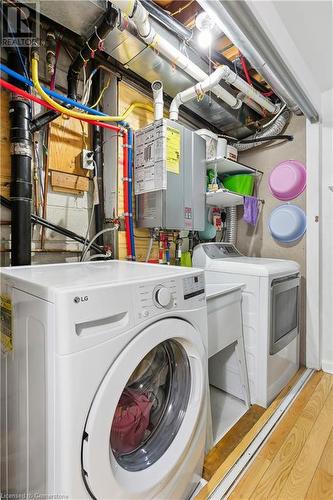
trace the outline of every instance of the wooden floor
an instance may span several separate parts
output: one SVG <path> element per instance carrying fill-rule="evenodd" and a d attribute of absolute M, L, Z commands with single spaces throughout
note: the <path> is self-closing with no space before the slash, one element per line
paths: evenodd
<path fill-rule="evenodd" d="M 210 480 L 219 467 L 226 459 L 242 440 L 245 436 L 252 428 L 266 410 L 258 405 L 252 405 L 250 408 L 240 419 L 210 451 L 205 458 L 203 470 L 203 478 L 208 481 Z"/>
<path fill-rule="evenodd" d="M 305 367 L 301 367 L 266 410 L 261 411 L 261 407 L 257 407 L 257 412 L 256 416 L 248 412 L 244 415 L 245 420 L 249 417 L 249 421 L 241 423 L 241 425 L 236 424 L 229 432 L 213 449 L 207 456 L 204 463 L 204 472 L 206 477 L 210 478 L 207 483 L 196 496 L 194 500 L 206 500 L 245 452 L 255 438 L 274 413 L 285 397 L 289 392 L 305 371 Z M 224 453 L 224 447 L 228 448 L 228 453 Z M 244 429 L 250 429 L 244 436 Z M 243 434 L 239 441 L 237 434 Z M 219 452 L 215 453 L 216 449 Z"/>
<path fill-rule="evenodd" d="M 323 500 L 328 499 L 333 500 L 333 375 L 318 372 L 313 375 L 270 436 L 244 475 L 228 497 L 231 500 L 245 499 L 268 500 L 278 499 L 283 500 Z"/>

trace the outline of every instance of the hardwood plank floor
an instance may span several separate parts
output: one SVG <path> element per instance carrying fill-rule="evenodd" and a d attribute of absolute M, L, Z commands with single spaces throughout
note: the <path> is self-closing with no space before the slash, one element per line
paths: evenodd
<path fill-rule="evenodd" d="M 260 499 L 267 500 L 277 499 L 282 500 L 318 500 L 333 499 L 333 375 L 317 372 L 311 378 L 270 436 L 248 469 L 228 497 L 229 500 L 247 499 L 256 500 Z"/>
<path fill-rule="evenodd" d="M 209 481 L 220 465 L 236 447 L 259 419 L 266 409 L 258 405 L 252 405 L 250 408 L 240 419 L 210 451 L 205 458 L 203 472 L 203 476 L 205 480 Z"/>
<path fill-rule="evenodd" d="M 214 468 L 215 472 L 214 473 L 208 482 L 200 491 L 195 498 L 197 500 L 206 500 L 238 460 L 244 453 L 253 440 L 264 426 L 294 385 L 304 372 L 305 368 L 301 367 L 275 399 L 254 424 L 250 430 L 225 459 L 222 464 L 218 455 L 217 455 L 215 464 L 209 462 L 209 467 Z M 208 457 L 209 457 L 209 453 L 205 459 L 204 470 L 205 470 Z M 235 427 L 231 428 L 232 433 Z"/>

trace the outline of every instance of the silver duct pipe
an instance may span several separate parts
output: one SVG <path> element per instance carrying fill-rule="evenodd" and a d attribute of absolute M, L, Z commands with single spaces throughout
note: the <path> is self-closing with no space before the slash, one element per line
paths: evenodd
<path fill-rule="evenodd" d="M 226 209 L 226 223 L 227 227 L 226 232 L 226 242 L 231 243 L 235 245 L 237 240 L 237 206 L 233 206 L 235 207 L 230 207 Z"/>
<path fill-rule="evenodd" d="M 274 123 L 266 129 L 262 131 L 245 138 L 248 140 L 255 139 L 266 138 L 272 136 L 280 134 L 283 130 L 287 124 L 290 118 L 290 111 L 284 111 L 281 115 L 277 117 Z M 265 142 L 266 144 L 266 140 L 261 142 L 249 143 L 237 143 L 233 146 L 239 151 L 244 151 L 259 146 Z"/>
<path fill-rule="evenodd" d="M 270 85 L 276 94 L 286 103 L 288 108 L 297 114 L 300 114 L 300 110 L 313 123 L 318 122 L 319 118 L 318 113 L 274 46 L 268 36 L 258 22 L 251 10 L 245 2 L 225 0 L 216 1 L 204 0 L 197 0 L 201 6 L 215 21 L 218 26 L 227 36 L 241 51 L 251 64 L 264 78 Z"/>

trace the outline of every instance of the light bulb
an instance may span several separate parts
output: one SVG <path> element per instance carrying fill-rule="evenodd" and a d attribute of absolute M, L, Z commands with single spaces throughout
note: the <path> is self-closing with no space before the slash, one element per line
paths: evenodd
<path fill-rule="evenodd" d="M 198 33 L 198 37 L 197 38 L 199 45 L 203 48 L 207 48 L 211 45 L 212 41 L 212 37 L 211 32 L 207 30 L 203 30 Z"/>

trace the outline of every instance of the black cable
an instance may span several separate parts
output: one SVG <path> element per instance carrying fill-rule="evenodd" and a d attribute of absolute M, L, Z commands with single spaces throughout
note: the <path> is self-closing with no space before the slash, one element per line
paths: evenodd
<path fill-rule="evenodd" d="M 31 223 L 38 224 L 43 226 L 60 234 L 80 243 L 85 244 L 85 241 L 88 245 L 90 240 L 86 241 L 84 237 L 79 235 L 63 227 L 50 222 L 45 219 L 34 214 L 31 214 Z M 0 195 L 0 204 L 9 209 L 11 209 L 12 205 L 11 201 Z M 99 246 L 93 243 L 91 246 L 97 253 L 102 254 L 104 253 Z"/>
<path fill-rule="evenodd" d="M 281 139 L 292 141 L 295 139 L 292 135 L 287 135 L 279 134 L 281 135 L 276 135 L 265 137 L 261 137 L 250 139 L 241 139 L 234 143 L 234 145 L 241 144 L 249 144 L 259 142 L 276 140 Z"/>

